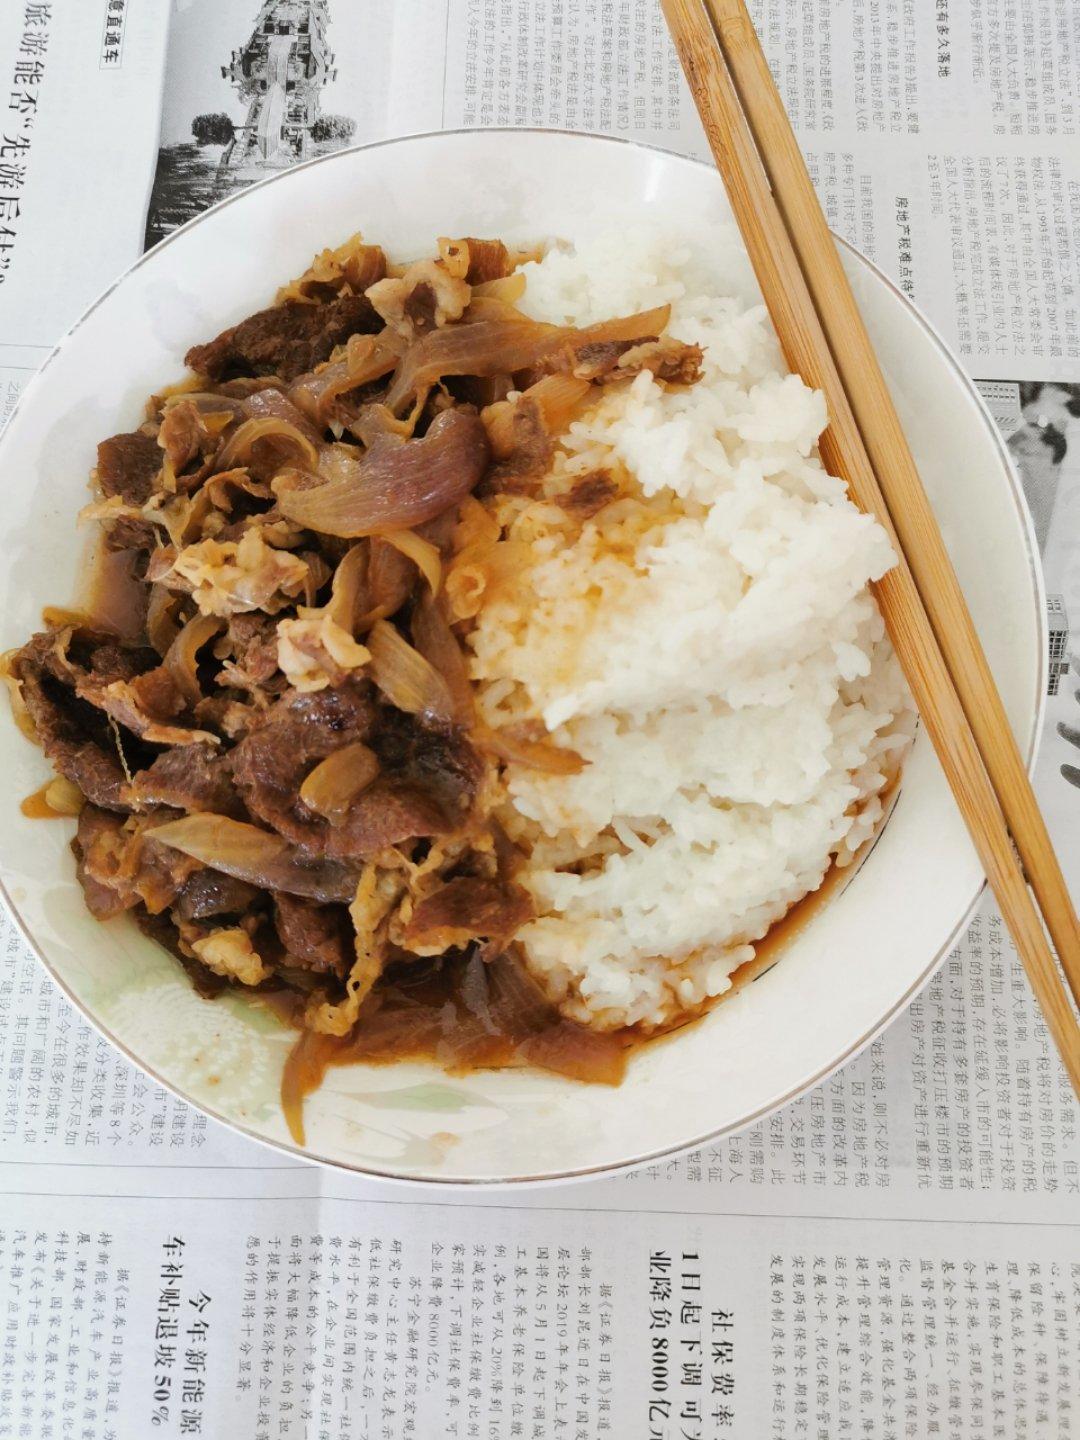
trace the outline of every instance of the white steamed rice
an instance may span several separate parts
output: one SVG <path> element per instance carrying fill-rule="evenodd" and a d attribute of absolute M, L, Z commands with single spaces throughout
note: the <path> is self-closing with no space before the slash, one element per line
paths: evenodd
<path fill-rule="evenodd" d="M 881 818 L 880 794 L 895 774 L 912 730 L 911 704 L 868 585 L 895 561 L 885 532 L 848 502 L 843 484 L 823 471 L 814 448 L 826 419 L 823 397 L 786 372 L 763 307 L 738 300 L 713 236 L 707 248 L 644 232 L 602 238 L 528 266 L 524 310 L 539 319 L 581 325 L 671 302 L 670 334 L 705 347 L 704 377 L 689 389 L 667 388 L 647 373 L 603 393 L 564 438 L 545 489 L 549 496 L 567 489 L 574 477 L 603 467 L 620 478 L 622 496 L 583 526 L 546 501 L 510 501 L 511 538 L 528 544 L 529 563 L 481 609 L 470 643 L 482 714 L 493 725 L 540 717 L 559 742 L 589 762 L 578 776 L 553 776 L 512 765 L 503 822 L 532 855 L 523 877 L 539 914 L 520 934 L 530 968 L 566 1015 L 599 1028 L 660 1025 L 722 993 L 772 923 L 821 882 L 833 859 L 848 862 Z"/>

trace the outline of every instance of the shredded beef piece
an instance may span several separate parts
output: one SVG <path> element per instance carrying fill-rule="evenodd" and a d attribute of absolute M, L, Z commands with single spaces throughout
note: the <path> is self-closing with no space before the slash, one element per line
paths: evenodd
<path fill-rule="evenodd" d="M 276 623 L 271 617 L 258 612 L 249 612 L 230 616 L 225 637 L 216 648 L 221 657 L 227 652 L 231 658 L 221 678 L 222 683 L 254 688 L 265 687 L 278 671 Z"/>
<path fill-rule="evenodd" d="M 582 520 L 591 519 L 619 494 L 619 487 L 608 471 L 598 468 L 579 478 L 567 493 L 558 497 L 558 502 L 565 511 Z"/>
<path fill-rule="evenodd" d="M 97 450 L 97 481 L 105 497 L 119 496 L 129 505 L 140 506 L 149 500 L 162 465 L 163 454 L 154 438 L 137 431 L 117 435 L 100 443 Z"/>
<path fill-rule="evenodd" d="M 540 407 L 532 397 L 522 396 L 514 405 L 511 420 L 513 435 L 513 448 L 509 455 L 492 463 L 486 471 L 479 488 L 480 494 L 529 494 L 549 467 L 553 451 L 553 443 L 548 433 Z"/>
<path fill-rule="evenodd" d="M 623 353 L 615 369 L 616 377 L 633 375 L 649 369 L 658 380 L 689 385 L 700 379 L 704 351 L 701 346 L 679 341 L 672 337 L 666 336 L 653 341 L 638 344 Z"/>
<path fill-rule="evenodd" d="M 601 341 L 583 345 L 573 351 L 573 361 L 568 368 L 576 377 L 592 381 L 605 377 L 611 373 L 628 350 L 635 348 L 638 342 L 628 341 Z"/>
<path fill-rule="evenodd" d="M 630 340 L 608 340 L 579 344 L 569 341 L 555 348 L 527 373 L 523 380 L 530 382 L 544 374 L 564 372 L 592 382 L 628 378 L 649 369 L 659 380 L 690 385 L 700 379 L 703 351 L 699 345 L 686 343 L 669 336 Z"/>
<path fill-rule="evenodd" d="M 13 661 L 13 672 L 20 682 L 22 697 L 44 751 L 58 772 L 77 786 L 93 804 L 109 810 L 125 812 L 131 808 L 124 796 L 126 778 L 106 722 L 99 711 L 77 698 L 71 689 L 46 670 L 40 653 L 51 646 L 56 638 L 50 634 L 35 636 Z"/>
<path fill-rule="evenodd" d="M 333 972 L 344 977 L 352 963 L 354 956 L 348 913 L 344 907 L 319 905 L 284 893 L 276 893 L 274 897 L 274 912 L 277 931 L 287 953 L 286 965 L 291 961 L 301 967 L 319 973 Z"/>
<path fill-rule="evenodd" d="M 185 883 L 176 899 L 175 914 L 177 918 L 186 922 L 197 921 L 224 915 L 240 915 L 246 912 L 260 896 L 261 891 L 244 881 L 209 868 L 197 870 Z"/>
<path fill-rule="evenodd" d="M 256 313 L 209 342 L 190 349 L 184 361 L 192 369 L 215 380 L 243 374 L 274 375 L 288 381 L 326 361 L 336 347 L 355 333 L 372 333 L 381 328 L 381 320 L 368 300 L 363 295 L 344 296 L 321 304 L 288 303 Z"/>
<path fill-rule="evenodd" d="M 504 944 L 518 928 L 532 918 L 534 911 L 530 897 L 521 887 L 493 880 L 469 876 L 454 878 L 418 903 L 401 937 L 406 948 L 421 954 L 433 954 L 464 946 L 471 940 L 497 938 Z"/>
<path fill-rule="evenodd" d="M 243 819 L 244 809 L 233 783 L 226 758 L 215 749 L 205 745 L 192 745 L 167 749 L 146 769 L 135 775 L 129 793 L 141 805 L 161 805 L 194 813 L 207 811 Z"/>

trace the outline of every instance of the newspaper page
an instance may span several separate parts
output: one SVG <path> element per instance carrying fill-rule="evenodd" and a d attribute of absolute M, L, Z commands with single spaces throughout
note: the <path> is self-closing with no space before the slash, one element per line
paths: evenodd
<path fill-rule="evenodd" d="M 164 1091 L 112 1050 L 55 989 L 5 916 L 0 943 L 0 1296 L 6 1323 L 0 1358 L 0 1435 L 133 1440 L 144 1435 L 363 1436 L 772 1436 L 820 1435 L 1069 1436 L 1080 1434 L 1080 1143 L 1076 1106 L 995 907 L 988 903 L 929 987 L 871 1048 L 812 1093 L 745 1133 L 625 1177 L 530 1192 L 430 1196 L 309 1166 L 230 1133 Z M 228 193 L 310 154 L 396 134 L 456 126 L 549 125 L 612 133 L 703 156 L 704 142 L 656 6 L 643 0 L 399 0 L 391 11 L 353 0 L 161 0 L 17 1 L 0 15 L 0 66 L 14 81 L 0 174 L 0 378 L 8 404 L 65 327 L 138 252 Z M 1074 884 L 1080 881 L 1080 724 L 1068 613 L 1080 614 L 1080 364 L 1075 282 L 1080 256 L 1080 18 L 1070 0 L 934 0 L 831 0 L 818 6 L 766 0 L 754 11 L 834 224 L 920 302 L 978 379 L 1021 471 L 1045 563 L 1052 610 L 1053 689 L 1037 778 L 1039 795 Z M 294 11 L 317 12 L 330 48 L 302 141 L 282 145 L 243 84 L 245 56 L 256 28 L 295 23 Z M 55 219 L 75 206 L 86 223 L 76 266 Z"/>
<path fill-rule="evenodd" d="M 167 35 L 165 5 L 144 0 L 6 0 L 0 8 L 0 427 L 7 420 L 22 386 L 77 317 L 137 254 L 152 176 L 161 103 Z"/>

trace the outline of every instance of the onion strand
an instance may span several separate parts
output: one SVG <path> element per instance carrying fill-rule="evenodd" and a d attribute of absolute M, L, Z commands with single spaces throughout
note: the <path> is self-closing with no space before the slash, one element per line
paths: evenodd
<path fill-rule="evenodd" d="M 371 657 L 369 673 L 377 686 L 395 708 L 424 718 L 449 722 L 454 716 L 454 704 L 447 683 L 439 673 L 388 621 L 381 619 L 376 621 L 367 639 Z"/>

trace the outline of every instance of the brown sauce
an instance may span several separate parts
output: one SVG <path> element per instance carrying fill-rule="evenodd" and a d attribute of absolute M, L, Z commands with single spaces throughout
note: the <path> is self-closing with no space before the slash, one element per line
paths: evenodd
<path fill-rule="evenodd" d="M 499 956 L 487 964 L 478 955 L 452 954 L 428 960 L 414 960 L 389 966 L 349 1035 L 339 1038 L 302 1030 L 286 1062 L 282 1080 L 282 1106 L 293 1138 L 303 1144 L 302 1106 L 304 1097 L 318 1088 L 330 1066 L 359 1064 L 382 1065 L 406 1060 L 435 1062 L 450 1074 L 526 1066 L 547 1070 L 592 1083 L 618 1085 L 625 1072 L 630 1032 L 603 1035 L 564 1019 L 512 956 Z M 292 1024 L 298 1019 L 295 997 L 280 993 L 262 998 Z"/>
<path fill-rule="evenodd" d="M 487 967 L 479 958 L 449 957 L 392 966 L 363 1010 L 351 1034 L 340 1038 L 302 1030 L 287 1059 L 282 1078 L 282 1106 L 291 1134 L 298 1144 L 304 1144 L 302 1110 L 305 1097 L 317 1090 L 331 1067 L 360 1064 L 382 1065 L 403 1061 L 432 1061 L 453 1075 L 479 1070 L 528 1067 L 543 1069 L 586 1082 L 619 1085 L 633 1052 L 665 1041 L 703 1019 L 713 1009 L 767 971 L 846 884 L 857 868 L 857 862 L 845 868 L 831 867 L 820 887 L 792 906 L 755 947 L 755 957 L 734 971 L 729 989 L 666 1027 L 647 1031 L 635 1026 L 603 1035 L 564 1019 L 513 959 L 502 957 Z M 300 1004 L 295 992 L 283 991 L 261 995 L 259 999 L 292 1026 L 300 1022 Z M 488 987 L 477 995 L 478 979 Z"/>

